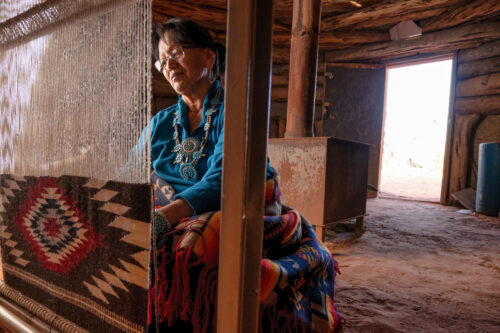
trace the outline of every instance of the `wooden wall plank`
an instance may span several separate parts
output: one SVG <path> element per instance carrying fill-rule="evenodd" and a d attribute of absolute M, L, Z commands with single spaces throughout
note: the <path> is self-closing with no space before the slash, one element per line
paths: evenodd
<path fill-rule="evenodd" d="M 225 30 L 226 26 L 226 21 L 227 11 L 224 9 L 220 9 L 215 7 L 205 6 L 197 2 L 170 0 L 166 1 L 157 1 L 153 2 L 153 22 L 165 22 L 170 17 L 175 17 L 188 18 L 197 22 L 209 28 L 217 30 Z"/>
<path fill-rule="evenodd" d="M 440 30 L 476 20 L 483 17 L 500 13 L 500 2 L 489 0 L 477 0 L 475 1 L 469 1 L 466 5 L 462 4 L 457 5 L 451 10 L 447 11 L 441 15 L 432 18 L 423 22 L 422 27 L 424 33 L 432 31 Z"/>
<path fill-rule="evenodd" d="M 350 27 L 362 27 L 365 29 L 376 27 L 390 26 L 406 20 L 419 20 L 439 15 L 445 12 L 447 6 L 465 2 L 462 0 L 412 0 L 402 1 L 395 0 L 376 3 L 371 6 L 363 8 L 343 14 L 337 15 L 322 19 L 321 31 L 327 31 Z"/>
<path fill-rule="evenodd" d="M 459 80 L 461 80 L 473 77 L 487 74 L 492 73 L 500 72 L 500 56 L 495 57 L 482 59 L 475 61 L 468 62 L 460 64 L 458 68 L 457 76 Z"/>
<path fill-rule="evenodd" d="M 492 115 L 496 115 L 500 114 L 500 95 L 490 95 L 492 96 L 469 97 L 465 97 L 457 98 L 455 102 L 455 110 L 456 114 L 460 115 L 469 114 Z"/>
<path fill-rule="evenodd" d="M 479 76 L 464 80 L 458 81 L 457 85 L 456 92 L 457 97 L 465 97 L 476 96 L 491 95 L 500 94 L 500 72 Z"/>
<path fill-rule="evenodd" d="M 461 50 L 458 54 L 458 62 L 460 63 L 472 61 L 500 55 L 500 39 L 487 43 L 485 43 L 475 48 Z"/>
<path fill-rule="evenodd" d="M 289 87 L 287 86 L 276 86 L 272 85 L 271 95 L 272 101 L 283 101 L 285 102 L 289 100 L 289 94 L 288 96 Z M 323 99 L 324 94 L 324 90 L 322 89 L 316 89 L 315 102 L 315 104 L 320 104 Z"/>
<path fill-rule="evenodd" d="M 358 30 L 354 31 L 350 30 L 344 30 L 342 31 L 330 31 L 320 34 L 320 47 L 323 49 L 330 49 L 345 46 L 359 44 L 381 42 L 390 40 L 390 35 L 388 30 Z M 289 48 L 291 44 L 291 32 L 281 31 L 275 31 L 273 34 L 273 45 L 280 47 L 284 47 Z M 224 41 L 226 37 L 225 31 L 216 31 L 213 37 L 220 41 Z"/>
<path fill-rule="evenodd" d="M 273 62 L 276 63 L 289 63 L 290 55 L 290 48 L 274 47 L 273 50 Z"/>
<path fill-rule="evenodd" d="M 338 47 L 344 45 L 371 43 L 386 41 L 390 40 L 390 35 L 388 30 L 358 30 L 356 31 L 348 30 L 342 31 L 329 31 L 320 34 L 320 47 L 323 49 L 330 49 L 333 47 Z M 283 32 L 277 32 L 273 34 L 273 44 L 277 46 L 286 47 L 290 47 L 291 39 L 291 33 Z"/>
<path fill-rule="evenodd" d="M 477 46 L 482 42 L 488 41 L 500 38 L 500 21 L 495 21 L 467 25 L 426 34 L 416 38 L 382 43 L 369 44 L 369 45 L 351 48 L 345 50 L 325 52 L 325 62 L 336 62 L 341 61 L 392 58 L 415 55 L 423 53 L 448 52 L 455 50 Z"/>

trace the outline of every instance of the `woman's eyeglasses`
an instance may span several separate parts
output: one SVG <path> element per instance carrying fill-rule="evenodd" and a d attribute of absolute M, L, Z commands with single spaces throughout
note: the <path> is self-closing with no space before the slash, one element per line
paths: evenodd
<path fill-rule="evenodd" d="M 168 60 L 172 61 L 173 60 L 177 61 L 181 60 L 184 56 L 185 54 L 184 50 L 186 49 L 195 48 L 200 48 L 200 46 L 196 45 L 184 45 L 176 47 L 175 47 L 168 52 L 165 56 L 165 57 L 156 61 L 155 64 L 156 69 L 162 73 L 165 70 L 167 63 Z"/>

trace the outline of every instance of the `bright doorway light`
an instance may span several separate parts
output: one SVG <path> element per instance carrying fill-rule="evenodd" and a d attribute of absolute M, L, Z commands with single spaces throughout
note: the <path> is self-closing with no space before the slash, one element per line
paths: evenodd
<path fill-rule="evenodd" d="M 387 75 L 386 109 L 385 114 L 380 190 L 381 196 L 400 197 L 418 200 L 439 201 L 441 191 L 450 91 L 452 59 L 402 67 L 389 68 Z"/>

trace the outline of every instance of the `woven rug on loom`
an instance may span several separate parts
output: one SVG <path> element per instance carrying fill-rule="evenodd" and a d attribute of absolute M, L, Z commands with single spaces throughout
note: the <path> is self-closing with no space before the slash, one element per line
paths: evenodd
<path fill-rule="evenodd" d="M 0 286 L 0 293 L 60 331 L 119 332 L 144 332 L 146 328 L 148 293 L 148 266 L 150 246 L 151 188 L 146 184 L 130 184 L 72 176 L 52 177 L 24 177 L 0 175 L 0 215 L 2 222 L 0 229 L 2 262 L 5 284 Z"/>

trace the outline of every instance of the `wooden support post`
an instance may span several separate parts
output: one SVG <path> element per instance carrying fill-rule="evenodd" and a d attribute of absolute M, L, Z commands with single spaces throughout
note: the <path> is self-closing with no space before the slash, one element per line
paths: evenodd
<path fill-rule="evenodd" d="M 318 56 L 319 36 L 321 13 L 321 0 L 294 0 L 293 11 L 292 34 L 290 56 L 290 76 L 289 81 L 287 114 L 286 137 L 313 137 L 315 98 Z"/>
<path fill-rule="evenodd" d="M 272 1 L 264 0 L 229 0 L 228 5 L 227 64 L 225 106 L 225 123 L 220 244 L 217 321 L 217 331 L 221 333 L 250 332 L 258 332 L 258 319 L 263 233 L 264 195 L 266 171 L 266 151 L 270 104 L 271 64 Z"/>
<path fill-rule="evenodd" d="M 445 145 L 443 167 L 443 174 L 441 186 L 440 203 L 444 205 L 449 203 L 451 201 L 449 199 L 450 195 L 449 191 L 450 187 L 451 159 L 452 161 L 452 148 L 453 138 L 455 119 L 455 104 L 456 98 L 455 94 L 456 88 L 457 69 L 458 65 L 457 60 L 457 52 L 454 52 L 452 60 L 452 72 L 450 88 L 449 104 L 447 122 L 447 127 Z"/>

